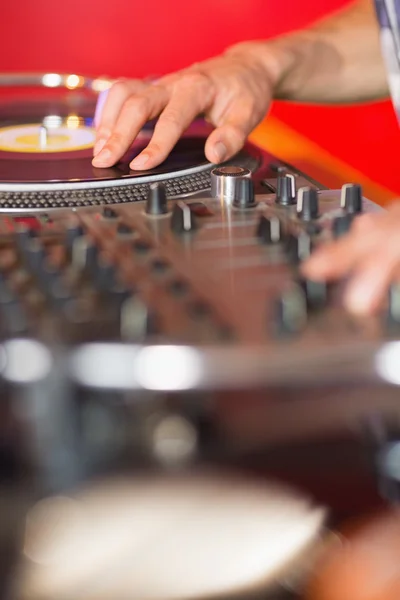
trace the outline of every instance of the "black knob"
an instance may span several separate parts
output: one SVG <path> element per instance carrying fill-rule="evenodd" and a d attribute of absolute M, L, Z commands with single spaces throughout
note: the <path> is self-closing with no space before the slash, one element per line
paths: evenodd
<path fill-rule="evenodd" d="M 37 237 L 37 231 L 25 224 L 21 224 L 23 225 L 18 226 L 16 230 L 17 243 L 21 246 L 28 242 L 33 238 Z"/>
<path fill-rule="evenodd" d="M 74 224 L 69 226 L 68 226 L 66 230 L 66 243 L 68 247 L 71 247 L 76 239 L 84 234 L 84 229 L 82 225 L 78 224 Z"/>
<path fill-rule="evenodd" d="M 171 217 L 171 229 L 175 234 L 179 235 L 189 233 L 195 230 L 197 226 L 195 217 L 191 211 L 189 206 L 182 202 L 177 202 L 174 207 Z"/>
<path fill-rule="evenodd" d="M 297 206 L 297 213 L 298 217 L 305 221 L 309 221 L 318 218 L 319 214 L 319 209 L 318 194 L 316 189 L 308 187 L 305 187 L 300 189 L 298 193 Z"/>
<path fill-rule="evenodd" d="M 13 335 L 21 334 L 26 331 L 28 326 L 25 314 L 18 299 L 4 281 L 0 281 L 0 329 L 5 333 Z"/>
<path fill-rule="evenodd" d="M 296 188 L 295 179 L 294 175 L 288 174 L 282 174 L 278 176 L 277 183 L 276 201 L 279 205 L 286 206 L 292 205 L 296 203 Z"/>
<path fill-rule="evenodd" d="M 390 503 L 398 506 L 400 499 L 400 438 L 399 431 L 390 431 L 386 432 L 386 439 L 381 440 L 376 450 L 375 459 L 378 491 L 383 498 Z"/>
<path fill-rule="evenodd" d="M 243 209 L 253 208 L 256 204 L 255 200 L 254 185 L 252 179 L 248 178 L 244 178 L 239 180 L 237 184 L 237 191 L 233 200 L 233 204 L 236 208 Z"/>
<path fill-rule="evenodd" d="M 43 260 L 40 266 L 36 272 L 36 277 L 39 284 L 42 289 L 46 292 L 59 277 L 59 272 L 55 265 L 50 264 L 47 260 Z"/>
<path fill-rule="evenodd" d="M 84 265 L 88 272 L 94 274 L 97 272 L 99 255 L 99 249 L 95 244 L 89 240 L 85 248 Z"/>
<path fill-rule="evenodd" d="M 368 411 L 364 416 L 361 422 L 362 427 L 361 431 L 365 454 L 365 456 L 372 468 L 372 471 L 376 478 L 377 490 L 381 497 L 387 502 L 394 505 L 398 505 L 400 501 L 400 432 L 398 424 L 398 420 L 395 413 L 389 411 L 379 410 Z"/>
<path fill-rule="evenodd" d="M 300 281 L 300 285 L 304 291 L 305 296 L 306 300 L 307 308 L 312 311 L 321 309 L 327 306 L 328 300 L 328 286 L 326 282 L 322 281 L 316 281 L 308 279 L 303 279 Z"/>
<path fill-rule="evenodd" d="M 285 240 L 285 249 L 289 262 L 296 265 L 310 257 L 313 250 L 314 246 L 312 239 L 310 235 L 304 232 L 300 232 L 298 236 L 291 234 L 288 235 Z"/>
<path fill-rule="evenodd" d="M 55 306 L 58 308 L 64 305 L 72 299 L 72 292 L 69 288 L 64 281 L 62 281 L 61 277 L 57 277 L 49 282 L 47 290 L 47 295 Z"/>
<path fill-rule="evenodd" d="M 40 270 L 44 260 L 45 260 L 45 252 L 43 247 L 39 239 L 33 238 L 25 240 L 21 248 L 21 252 L 24 258 L 25 262 L 29 269 L 36 273 Z"/>
<path fill-rule="evenodd" d="M 390 327 L 394 327 L 398 328 L 400 325 L 400 283 L 395 283 L 390 286 L 388 294 L 387 317 L 387 325 Z"/>
<path fill-rule="evenodd" d="M 167 197 L 166 192 L 165 185 L 159 182 L 150 184 L 148 195 L 146 202 L 146 208 L 145 210 L 146 214 L 154 216 L 166 214 L 168 210 L 167 205 Z"/>
<path fill-rule="evenodd" d="M 307 321 L 307 306 L 304 292 L 299 286 L 296 286 L 284 292 L 275 302 L 273 318 L 273 327 L 277 336 L 285 336 L 299 333 L 305 328 Z"/>
<path fill-rule="evenodd" d="M 271 217 L 269 218 L 263 215 L 262 215 L 258 223 L 256 231 L 256 235 L 260 242 L 264 244 L 272 244 L 279 243 L 281 239 L 281 224 L 280 220 L 276 217 Z"/>
<path fill-rule="evenodd" d="M 95 285 L 101 290 L 107 290 L 111 288 L 115 283 L 115 269 L 114 265 L 110 263 L 103 260 L 97 260 L 94 268 L 92 273 L 94 280 Z"/>
<path fill-rule="evenodd" d="M 360 185 L 356 184 L 347 184 L 342 186 L 341 197 L 341 207 L 349 214 L 357 214 L 362 212 L 362 189 Z"/>
<path fill-rule="evenodd" d="M 335 218 L 332 224 L 332 234 L 335 239 L 337 239 L 347 234 L 350 230 L 354 217 L 350 213 L 345 215 L 341 216 Z"/>

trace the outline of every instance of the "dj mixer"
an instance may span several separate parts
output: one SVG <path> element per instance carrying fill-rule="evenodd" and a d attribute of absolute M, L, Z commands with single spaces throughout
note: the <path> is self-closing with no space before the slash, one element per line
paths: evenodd
<path fill-rule="evenodd" d="M 327 436 L 357 433 L 372 449 L 383 496 L 392 499 L 399 479 L 391 455 L 398 436 L 399 409 L 400 295 L 394 286 L 380 315 L 359 320 L 347 313 L 342 302 L 343 282 L 335 284 L 305 280 L 299 267 L 318 246 L 347 234 L 360 214 L 383 210 L 364 197 L 358 183 L 345 184 L 341 190 L 329 190 L 280 160 L 248 143 L 235 158 L 221 165 L 211 165 L 203 156 L 208 127 L 199 120 L 183 137 L 165 163 L 151 172 L 132 173 L 128 167 L 132 155 L 140 151 L 151 136 L 151 124 L 144 129 L 126 157 L 115 168 L 103 170 L 91 167 L 92 121 L 96 93 L 105 82 L 50 74 L 38 77 L 2 76 L 3 93 L 0 102 L 0 382 L 3 395 L 1 457 L 9 501 L 19 518 L 34 499 L 68 493 L 94 478 L 139 470 L 172 472 L 239 459 L 245 455 L 306 440 L 319 443 Z M 35 574 L 21 597 L 44 599 L 65 593 L 56 585 L 45 588 Z M 310 542 L 323 525 L 318 511 L 308 536 L 300 539 Z M 174 590 L 172 600 L 196 596 Z M 70 589 L 65 598 L 81 597 Z M 158 592 L 148 598 L 166 600 Z M 2 530 L 15 522 L 10 516 Z"/>

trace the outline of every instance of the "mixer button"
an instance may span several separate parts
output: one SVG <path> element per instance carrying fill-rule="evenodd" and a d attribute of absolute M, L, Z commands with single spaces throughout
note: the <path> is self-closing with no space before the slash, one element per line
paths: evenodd
<path fill-rule="evenodd" d="M 224 166 L 214 169 L 211 173 L 211 194 L 213 198 L 226 200 L 225 201 L 229 204 L 240 197 L 240 194 L 244 192 L 240 190 L 240 183 L 245 179 L 251 179 L 251 171 L 248 169 L 233 165 L 231 166 Z"/>
<path fill-rule="evenodd" d="M 307 321 L 307 305 L 304 292 L 299 286 L 296 286 L 284 292 L 280 298 L 276 301 L 274 308 L 273 322 L 276 334 L 285 336 L 299 333 L 305 328 Z"/>
<path fill-rule="evenodd" d="M 180 235 L 192 232 L 192 231 L 196 230 L 197 226 L 196 219 L 189 207 L 183 202 L 180 201 L 175 204 L 172 214 L 171 219 L 171 229 L 175 234 Z"/>
<path fill-rule="evenodd" d="M 276 203 L 283 206 L 287 206 L 291 205 L 296 204 L 296 184 L 294 175 L 290 174 L 279 174 L 277 181 Z"/>
<path fill-rule="evenodd" d="M 156 216 L 165 214 L 168 212 L 167 203 L 167 197 L 164 183 L 156 182 L 150 185 L 146 201 L 145 213 L 149 215 Z"/>
<path fill-rule="evenodd" d="M 362 187 L 358 184 L 346 184 L 342 186 L 341 195 L 341 208 L 345 210 L 349 214 L 358 214 L 362 212 Z"/>
<path fill-rule="evenodd" d="M 238 182 L 237 189 L 236 193 L 233 199 L 233 206 L 239 209 L 243 210 L 252 208 L 256 206 L 255 196 L 254 189 L 254 185 L 252 180 L 248 178 L 243 178 Z"/>
<path fill-rule="evenodd" d="M 332 225 L 332 234 L 335 239 L 337 239 L 347 234 L 350 230 L 354 219 L 354 215 L 350 214 L 339 216 L 334 219 Z"/>
<path fill-rule="evenodd" d="M 297 203 L 297 214 L 299 218 L 305 221 L 310 221 L 319 217 L 319 207 L 318 194 L 316 189 L 308 187 L 304 187 L 299 190 L 298 194 Z"/>
<path fill-rule="evenodd" d="M 256 235 L 260 242 L 264 244 L 272 244 L 279 243 L 282 237 L 281 224 L 280 220 L 276 217 L 271 217 L 269 218 L 262 214 L 258 223 L 256 231 Z"/>

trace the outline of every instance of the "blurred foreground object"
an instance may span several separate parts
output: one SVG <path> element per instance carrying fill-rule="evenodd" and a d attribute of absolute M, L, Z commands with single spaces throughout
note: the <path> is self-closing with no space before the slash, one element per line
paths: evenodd
<path fill-rule="evenodd" d="M 325 510 L 297 492 L 279 484 L 219 473 L 179 475 L 105 481 L 68 498 L 48 498 L 38 503 L 27 516 L 24 559 L 18 579 L 17 597 L 31 600 L 72 599 L 180 600 L 228 597 L 252 597 L 278 585 L 282 579 L 307 568 L 313 549 L 317 547 L 325 519 Z"/>

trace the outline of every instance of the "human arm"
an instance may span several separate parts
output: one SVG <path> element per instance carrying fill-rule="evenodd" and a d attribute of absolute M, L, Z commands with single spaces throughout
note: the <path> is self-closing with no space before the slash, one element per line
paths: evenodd
<path fill-rule="evenodd" d="M 163 77 L 154 84 L 133 80 L 124 80 L 116 83 L 111 89 L 97 125 L 97 133 L 93 164 L 98 167 L 108 167 L 120 160 L 147 121 L 159 117 L 150 143 L 131 164 L 132 169 L 150 169 L 165 159 L 179 138 L 199 113 L 204 114 L 215 128 L 207 140 L 205 152 L 210 162 L 223 162 L 240 150 L 249 134 L 267 113 L 273 98 L 296 101 L 327 102 L 343 102 L 368 100 L 385 96 L 388 92 L 385 70 L 380 52 L 378 27 L 371 0 L 360 0 L 305 30 L 266 41 L 243 42 L 227 49 L 221 56 L 196 64 L 176 73 Z"/>

